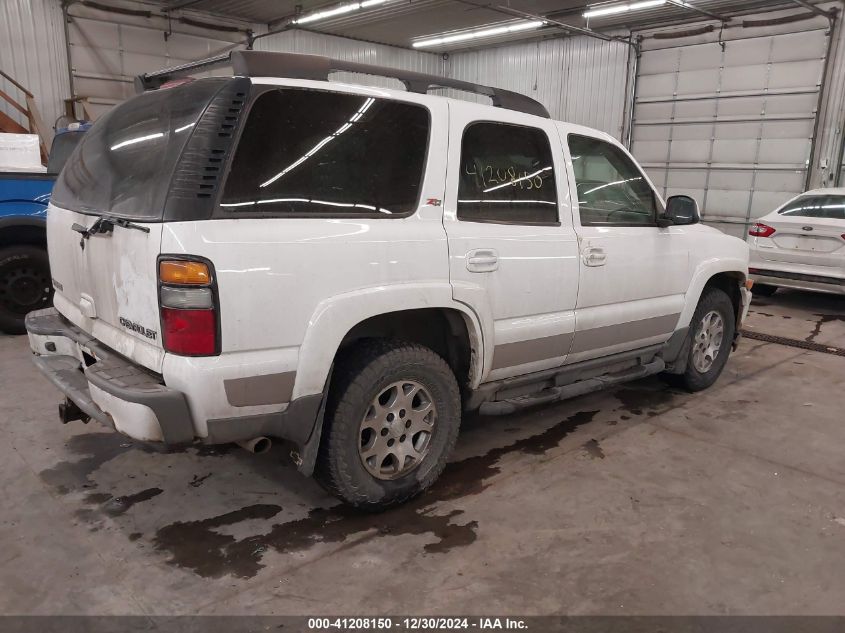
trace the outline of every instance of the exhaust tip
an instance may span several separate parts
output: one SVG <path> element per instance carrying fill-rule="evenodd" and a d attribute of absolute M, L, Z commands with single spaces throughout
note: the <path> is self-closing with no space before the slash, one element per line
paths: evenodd
<path fill-rule="evenodd" d="M 262 454 L 268 452 L 272 445 L 271 439 L 263 436 L 258 437 L 250 440 L 240 441 L 236 443 L 249 452 L 256 454 Z"/>

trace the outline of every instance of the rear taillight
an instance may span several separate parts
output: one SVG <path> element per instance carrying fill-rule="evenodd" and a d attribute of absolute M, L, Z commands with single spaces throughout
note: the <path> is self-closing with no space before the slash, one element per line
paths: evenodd
<path fill-rule="evenodd" d="M 216 289 L 211 265 L 203 261 L 187 258 L 185 259 L 163 259 L 159 261 L 159 296 L 164 348 L 167 352 L 187 356 L 207 356 L 219 354 L 219 317 L 217 307 Z"/>
<path fill-rule="evenodd" d="M 777 231 L 774 228 L 762 223 L 756 223 L 749 229 L 749 235 L 757 237 L 769 237 Z"/>

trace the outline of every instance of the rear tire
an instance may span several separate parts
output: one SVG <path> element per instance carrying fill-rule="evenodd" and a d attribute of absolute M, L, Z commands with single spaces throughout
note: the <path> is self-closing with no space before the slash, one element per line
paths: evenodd
<path fill-rule="evenodd" d="M 433 351 L 420 345 L 391 340 L 374 339 L 361 342 L 342 354 L 336 365 L 327 403 L 325 424 L 314 475 L 325 489 L 345 502 L 358 508 L 377 511 L 405 502 L 430 486 L 440 475 L 455 444 L 460 424 L 461 408 L 460 394 L 454 374 L 444 360 Z"/>
<path fill-rule="evenodd" d="M 763 284 L 755 284 L 752 288 L 752 295 L 758 295 L 762 297 L 769 297 L 776 293 L 779 287 L 770 285 Z"/>
<path fill-rule="evenodd" d="M 25 334 L 24 318 L 28 312 L 47 307 L 51 304 L 53 293 L 48 256 L 45 250 L 36 246 L 23 244 L 10 246 L 0 249 L 0 330 L 12 334 Z"/>
<path fill-rule="evenodd" d="M 671 385 L 695 392 L 708 388 L 716 381 L 722 372 L 729 356 L 735 333 L 735 313 L 733 304 L 727 294 L 721 289 L 712 287 L 704 290 L 692 319 L 687 341 L 684 346 L 687 354 L 685 371 L 681 374 L 664 374 L 663 378 Z"/>

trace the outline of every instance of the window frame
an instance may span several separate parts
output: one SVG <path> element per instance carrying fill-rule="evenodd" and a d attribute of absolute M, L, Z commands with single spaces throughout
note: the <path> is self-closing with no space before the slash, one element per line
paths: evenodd
<path fill-rule="evenodd" d="M 558 227 L 562 225 L 561 220 L 559 180 L 557 176 L 559 171 L 549 132 L 541 127 L 491 119 L 477 119 L 466 123 L 462 129 L 460 143 L 458 150 L 458 170 L 462 169 L 463 151 L 463 144 L 468 128 L 478 124 L 493 124 L 538 131 L 544 135 L 548 144 L 550 155 L 555 176 L 555 205 L 557 221 L 541 221 L 531 222 L 511 220 L 480 219 L 464 218 L 460 216 L 459 202 L 460 198 L 460 173 L 458 177 L 455 193 L 455 221 L 462 222 L 484 224 L 494 224 L 514 226 L 541 226 Z"/>
<path fill-rule="evenodd" d="M 324 211 L 307 213 L 292 213 L 269 210 L 261 211 L 254 208 L 249 211 L 236 211 L 222 206 L 222 199 L 240 142 L 255 103 L 265 94 L 272 91 L 297 90 L 352 96 L 373 96 L 355 92 L 305 86 L 278 84 L 257 84 L 253 83 L 241 121 L 232 144 L 233 149 L 227 158 L 220 187 L 217 191 L 212 218 L 217 219 L 339 219 L 374 219 L 393 220 L 410 218 L 420 211 L 426 177 L 429 172 L 429 166 L 433 128 L 433 119 L 431 111 L 427 105 L 413 101 L 373 95 L 374 99 L 413 106 L 420 108 L 426 113 L 428 124 L 428 132 L 420 177 L 418 192 L 415 202 L 410 211 L 399 214 L 386 214 L 375 211 L 347 212 Z"/>
<path fill-rule="evenodd" d="M 665 211 L 665 205 L 647 175 L 637 161 L 622 147 L 602 138 L 578 132 L 567 132 L 566 139 L 566 146 L 570 163 L 572 162 L 572 152 L 569 139 L 574 136 L 606 144 L 622 152 L 624 156 L 630 160 L 636 170 L 641 176 L 651 192 L 654 205 L 653 217 L 651 223 L 611 222 L 602 223 L 590 222 L 584 223 L 581 219 L 581 205 L 578 199 L 578 183 L 573 166 L 572 175 L 575 193 L 574 200 L 574 210 L 580 227 L 636 227 L 659 228 L 657 220 Z"/>

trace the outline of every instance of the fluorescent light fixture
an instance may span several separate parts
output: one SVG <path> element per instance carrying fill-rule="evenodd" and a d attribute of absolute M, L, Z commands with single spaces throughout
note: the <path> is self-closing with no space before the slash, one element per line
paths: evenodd
<path fill-rule="evenodd" d="M 585 195 L 599 190 L 604 188 L 623 184 L 631 181 L 635 181 L 642 180 L 642 177 L 635 177 L 627 179 L 607 183 L 595 187 L 583 192 Z"/>
<path fill-rule="evenodd" d="M 383 4 L 389 0 L 362 0 L 364 1 L 344 4 L 331 9 L 315 12 L 293 20 L 293 24 L 305 24 L 341 15 L 364 8 L 368 8 Z"/>
<path fill-rule="evenodd" d="M 667 0 L 643 0 L 643 1 L 620 4 L 592 9 L 582 14 L 584 18 L 591 18 L 617 14 L 623 13 L 636 10 L 656 7 L 661 6 L 666 4 Z"/>
<path fill-rule="evenodd" d="M 370 97 L 366 99 L 359 109 L 337 130 L 330 135 L 324 138 L 319 142 L 305 154 L 293 163 L 260 185 L 260 188 L 265 188 L 279 179 L 303 163 L 322 148 L 352 127 L 352 123 L 357 122 L 376 100 Z"/>
<path fill-rule="evenodd" d="M 131 145 L 158 138 L 165 137 L 163 132 L 156 133 L 139 137 L 128 139 L 110 147 L 111 152 L 112 151 Z"/>
<path fill-rule="evenodd" d="M 306 203 L 340 207 L 357 208 L 361 208 L 372 211 L 377 211 L 388 214 L 392 214 L 392 211 L 367 204 L 359 203 L 343 203 L 304 198 L 275 198 L 271 199 L 264 199 L 252 201 L 236 203 L 223 203 L 219 206 L 226 207 L 235 207 L 252 206 L 256 204 L 267 204 L 288 202 L 297 203 Z M 270 270 L 268 269 L 251 269 L 254 270 Z"/>
<path fill-rule="evenodd" d="M 477 29 L 450 34 L 443 34 L 415 41 L 411 44 L 415 48 L 420 48 L 470 40 L 490 37 L 528 30 L 535 29 L 547 23 L 542 20 L 535 20 L 531 21 L 521 21 L 494 27 Z"/>
<path fill-rule="evenodd" d="M 488 204 L 492 203 L 515 204 L 523 203 L 530 204 L 536 204 L 557 205 L 558 202 L 537 200 L 513 199 L 459 199 L 458 203 L 479 203 Z"/>

